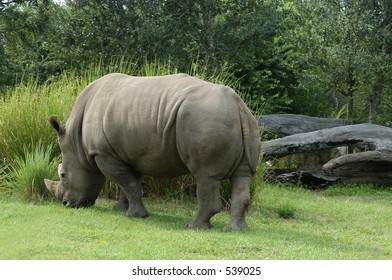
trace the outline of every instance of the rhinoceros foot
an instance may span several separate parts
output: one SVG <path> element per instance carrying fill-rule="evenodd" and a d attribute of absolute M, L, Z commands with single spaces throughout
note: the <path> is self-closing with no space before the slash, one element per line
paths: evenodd
<path fill-rule="evenodd" d="M 129 206 L 129 203 L 121 202 L 123 201 L 119 201 L 113 206 L 113 210 L 124 211 L 128 210 Z"/>
<path fill-rule="evenodd" d="M 138 205 L 130 206 L 125 214 L 128 217 L 145 218 L 149 216 L 149 213 L 142 203 L 141 205 Z"/>
<path fill-rule="evenodd" d="M 246 222 L 241 222 L 243 223 L 229 223 L 229 224 L 225 226 L 224 231 L 235 231 L 244 230 L 248 230 L 249 228 Z"/>
<path fill-rule="evenodd" d="M 192 221 L 187 224 L 186 223 L 186 228 L 195 229 L 207 229 L 212 228 L 212 225 L 209 221 L 207 222 Z"/>

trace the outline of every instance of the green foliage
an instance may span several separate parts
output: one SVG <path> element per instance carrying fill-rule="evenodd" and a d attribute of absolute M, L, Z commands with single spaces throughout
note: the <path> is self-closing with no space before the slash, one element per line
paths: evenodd
<path fill-rule="evenodd" d="M 165 75 L 174 74 L 178 73 L 178 70 L 176 66 L 169 62 L 170 63 L 165 63 L 155 58 L 154 61 L 150 62 L 146 61 L 142 68 L 141 72 L 141 76 L 158 76 Z"/>
<path fill-rule="evenodd" d="M 391 117 L 391 76 L 392 28 L 391 6 L 388 1 L 347 0 L 341 1 L 295 1 L 289 0 L 243 1 L 239 0 L 185 1 L 104 0 L 68 1 L 59 4 L 51 0 L 22 0 L 14 3 L 1 5 L 0 30 L 0 89 L 14 84 L 24 78 L 33 76 L 41 83 L 66 71 L 70 73 L 75 71 L 81 72 L 93 63 L 108 65 L 124 57 L 126 61 L 135 61 L 138 69 L 143 69 L 145 62 L 159 62 L 168 67 L 167 72 L 187 72 L 190 62 L 197 56 L 197 64 L 205 67 L 208 76 L 214 76 L 227 67 L 241 83 L 241 91 L 246 92 L 248 101 L 259 108 L 261 103 L 265 114 L 287 112 L 329 117 L 339 114 L 339 110 L 346 106 L 346 118 L 389 124 Z M 146 68 L 145 74 L 154 74 L 155 70 Z"/>
<path fill-rule="evenodd" d="M 12 164 L 14 157 L 23 157 L 25 148 L 32 148 L 40 144 L 49 146 L 56 142 L 56 135 L 48 124 L 48 118 L 52 115 L 57 115 L 60 121 L 65 122 L 76 98 L 76 94 L 79 92 L 82 85 L 76 82 L 70 82 L 70 77 L 63 76 L 60 80 L 51 82 L 49 81 L 43 84 L 39 84 L 33 80 L 28 80 L 25 84 L 21 83 L 13 88 L 8 89 L 0 100 L 0 157 L 8 164 Z M 57 154 L 60 151 L 56 149 Z"/>
<path fill-rule="evenodd" d="M 29 149 L 25 147 L 23 157 L 17 156 L 13 165 L 11 165 L 7 171 L 0 174 L 0 179 L 1 193 L 11 194 L 15 197 L 19 197 L 25 200 L 35 202 L 51 199 L 51 196 L 44 183 L 45 178 L 53 179 L 55 175 L 55 171 L 59 160 L 52 157 L 52 145 L 44 146 L 41 144 L 38 145 Z"/>
<path fill-rule="evenodd" d="M 288 219 L 293 219 L 295 216 L 295 209 L 292 205 L 288 204 L 282 204 L 276 209 L 277 215 L 278 213 L 279 218 Z"/>
<path fill-rule="evenodd" d="M 22 157 L 24 153 L 24 147 L 33 147 L 40 143 L 43 145 L 50 145 L 56 142 L 57 136 L 53 129 L 48 125 L 48 120 L 51 115 L 56 115 L 61 123 L 65 123 L 78 95 L 89 83 L 102 76 L 111 72 L 132 73 L 136 72 L 135 64 L 121 59 L 106 66 L 101 62 L 92 64 L 87 67 L 79 74 L 75 72 L 68 73 L 64 72 L 59 77 L 51 79 L 44 83 L 40 83 L 36 80 L 32 78 L 28 78 L 17 85 L 6 89 L 2 97 L 0 97 L 0 157 L 7 163 L 12 163 L 14 156 Z M 55 154 L 59 154 L 59 148 L 54 149 Z"/>
<path fill-rule="evenodd" d="M 278 5 L 278 1 L 242 1 L 236 0 L 224 1 L 220 0 L 208 1 L 160 1 L 126 0 L 111 1 L 107 0 L 68 1 L 64 4 L 59 5 L 50 0 L 23 1 L 5 8 L 0 23 L 0 41 L 4 43 L 0 49 L 0 69 L 4 70 L 1 74 L 0 88 L 5 85 L 12 85 L 23 76 L 35 76 L 41 83 L 65 71 L 83 70 L 93 63 L 103 62 L 104 66 L 123 57 L 128 61 L 137 61 L 138 68 L 142 68 L 145 61 L 149 63 L 159 61 L 166 66 L 171 65 L 175 69 L 166 69 L 171 72 L 187 72 L 190 61 L 197 57 L 197 64 L 204 66 L 208 76 L 216 76 L 222 69 L 229 68 L 236 78 L 242 80 L 243 88 L 248 92 L 253 102 L 268 101 L 270 110 L 287 108 L 291 101 L 291 84 L 291 71 L 287 71 L 282 63 L 284 52 L 281 48 L 275 46 L 275 38 L 282 28 L 280 17 L 275 11 Z M 146 69 L 146 74 L 154 74 L 154 69 Z"/>
<path fill-rule="evenodd" d="M 183 201 L 187 198 L 191 198 L 192 199 L 196 198 L 196 181 L 192 175 L 185 175 L 180 177 L 172 178 L 156 178 L 148 176 L 145 177 L 142 184 L 145 196 L 150 196 L 171 197 L 178 200 Z"/>
<path fill-rule="evenodd" d="M 348 0 L 342 1 L 319 1 L 315 3 L 308 1 L 296 1 L 286 0 L 282 9 L 290 15 L 284 18 L 288 28 L 284 36 L 284 43 L 290 50 L 287 61 L 294 71 L 298 79 L 297 95 L 295 96 L 292 108 L 296 111 L 309 112 L 313 115 L 332 116 L 339 114 L 341 109 L 346 107 L 346 117 L 351 120 L 356 120 L 386 123 L 390 118 L 390 109 L 385 105 L 389 98 L 392 81 L 391 77 L 392 29 L 391 5 L 386 1 L 369 1 L 365 0 L 357 1 Z"/>

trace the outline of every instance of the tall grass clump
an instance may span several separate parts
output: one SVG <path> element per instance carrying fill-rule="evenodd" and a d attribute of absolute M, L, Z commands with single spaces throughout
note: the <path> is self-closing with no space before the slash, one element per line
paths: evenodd
<path fill-rule="evenodd" d="M 26 149 L 31 149 L 39 144 L 46 145 L 50 145 L 56 142 L 56 135 L 53 131 L 48 122 L 49 116 L 56 114 L 61 121 L 65 121 L 74 103 L 78 89 L 73 84 L 63 80 L 51 83 L 39 84 L 33 80 L 30 80 L 25 83 L 20 84 L 11 89 L 7 90 L 0 100 L 0 157 L 8 164 L 12 165 L 15 158 L 23 158 Z"/>
<path fill-rule="evenodd" d="M 51 196 L 44 183 L 45 178 L 53 179 L 55 176 L 55 171 L 58 163 L 58 159 L 52 157 L 52 145 L 45 146 L 39 144 L 31 149 L 24 148 L 24 155 L 16 157 L 13 165 L 9 166 L 8 171 L 0 176 L 0 185 L 2 186 L 1 191 L 18 198 L 32 202 L 36 202 L 46 200 L 51 197 Z"/>
<path fill-rule="evenodd" d="M 178 73 L 178 69 L 176 65 L 171 62 L 161 62 L 159 59 L 155 58 L 152 62 L 146 61 L 142 66 L 139 71 L 136 71 L 136 74 L 140 76 L 160 76 L 165 75 L 176 74 Z"/>
<path fill-rule="evenodd" d="M 106 64 L 102 61 L 95 62 L 88 65 L 83 69 L 79 71 L 76 71 L 72 74 L 75 74 L 76 80 L 80 81 L 85 86 L 81 90 L 88 84 L 101 77 L 107 74 L 112 73 L 121 73 L 131 75 L 137 75 L 139 72 L 139 68 L 140 68 L 136 62 L 130 60 L 126 60 L 123 56 L 119 58 L 116 58 L 111 60 L 110 62 Z"/>

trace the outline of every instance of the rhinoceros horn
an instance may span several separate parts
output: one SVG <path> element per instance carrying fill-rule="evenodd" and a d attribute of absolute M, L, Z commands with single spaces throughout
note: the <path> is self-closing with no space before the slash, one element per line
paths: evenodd
<path fill-rule="evenodd" d="M 62 201 L 63 197 L 63 193 L 60 189 L 59 191 L 59 181 L 53 181 L 48 179 L 44 179 L 45 184 L 47 188 L 58 200 Z"/>

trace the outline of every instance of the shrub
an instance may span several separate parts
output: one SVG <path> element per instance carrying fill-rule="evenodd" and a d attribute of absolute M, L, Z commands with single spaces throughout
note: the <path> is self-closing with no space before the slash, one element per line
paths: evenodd
<path fill-rule="evenodd" d="M 0 157 L 4 160 L 6 164 L 12 164 L 15 157 L 23 157 L 25 152 L 25 148 L 31 148 L 40 145 L 53 145 L 56 141 L 57 136 L 49 125 L 48 120 L 50 115 L 57 115 L 61 121 L 65 120 L 76 98 L 77 86 L 62 80 L 54 82 L 48 82 L 42 85 L 31 80 L 24 84 L 18 85 L 11 89 L 7 90 L 0 100 Z M 55 154 L 59 154 L 59 149 L 56 147 L 53 151 Z"/>
<path fill-rule="evenodd" d="M 279 218 L 286 219 L 291 219 L 295 218 L 296 210 L 292 205 L 287 204 L 284 204 L 280 205 L 276 210 L 277 214 Z"/>
<path fill-rule="evenodd" d="M 53 179 L 55 176 L 55 170 L 57 170 L 58 159 L 52 157 L 52 146 L 44 146 L 39 144 L 30 150 L 24 147 L 24 157 L 16 157 L 14 164 L 10 166 L 8 172 L 2 174 L 1 179 L 3 187 L 2 191 L 23 199 L 29 201 L 36 202 L 48 199 L 51 196 L 44 183 L 45 178 Z"/>

